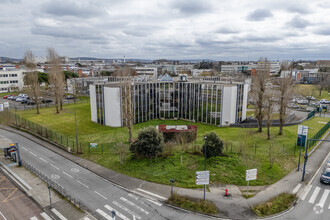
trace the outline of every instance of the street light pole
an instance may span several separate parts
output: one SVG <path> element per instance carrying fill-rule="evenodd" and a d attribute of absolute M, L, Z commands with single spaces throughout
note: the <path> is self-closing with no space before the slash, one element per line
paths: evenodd
<path fill-rule="evenodd" d="M 305 153 L 304 158 L 304 165 L 303 170 L 302 181 L 304 181 L 305 171 L 306 166 L 308 157 L 308 154 L 307 153 L 310 141 L 311 140 L 307 140 L 307 144 Z"/>
<path fill-rule="evenodd" d="M 205 167 L 205 172 L 206 170 L 206 141 L 207 137 L 205 135 L 204 137 L 204 153 Z M 206 199 L 206 186 L 204 183 L 204 202 Z"/>
<path fill-rule="evenodd" d="M 50 185 L 48 185 L 49 193 L 50 205 L 50 209 L 52 209 L 51 195 L 51 192 L 50 187 L 51 189 Z"/>
<path fill-rule="evenodd" d="M 76 112 L 74 112 L 75 120 L 75 125 L 76 139 L 76 153 L 78 153 L 78 140 L 77 127 Z"/>

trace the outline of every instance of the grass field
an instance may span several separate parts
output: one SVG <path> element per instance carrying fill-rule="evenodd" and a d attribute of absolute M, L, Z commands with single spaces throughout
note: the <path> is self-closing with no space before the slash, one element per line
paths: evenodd
<path fill-rule="evenodd" d="M 59 114 L 55 114 L 55 108 L 49 108 L 41 109 L 41 115 L 35 114 L 35 110 L 22 111 L 18 111 L 19 115 L 33 122 L 57 132 L 75 138 L 74 115 L 65 112 L 77 112 L 78 136 L 79 142 L 83 144 L 83 154 L 80 156 L 96 162 L 101 165 L 125 174 L 150 181 L 159 183 L 168 184 L 170 179 L 174 177 L 176 186 L 187 187 L 196 187 L 195 182 L 195 171 L 204 170 L 204 159 L 200 152 L 201 147 L 203 143 L 203 135 L 208 132 L 212 131 L 218 134 L 221 139 L 225 142 L 224 152 L 225 156 L 207 159 L 207 169 L 210 170 L 210 179 L 211 183 L 224 183 L 242 185 L 246 185 L 245 176 L 245 169 L 258 168 L 258 179 L 254 181 L 250 181 L 250 185 L 264 185 L 274 183 L 293 170 L 297 163 L 298 151 L 294 146 L 297 133 L 297 126 L 284 127 L 284 135 L 278 136 L 278 128 L 271 128 L 271 134 L 272 140 L 266 140 L 266 129 L 261 133 L 257 133 L 256 129 L 226 128 L 220 128 L 215 126 L 189 122 L 180 120 L 178 121 L 168 120 L 164 121 L 160 120 L 154 120 L 144 123 L 134 125 L 133 136 L 136 139 L 139 129 L 149 126 L 155 126 L 159 124 L 177 125 L 188 124 L 194 124 L 198 125 L 198 137 L 196 141 L 186 146 L 184 151 L 182 147 L 175 144 L 166 146 L 164 156 L 154 159 L 137 159 L 131 158 L 129 152 L 123 165 L 120 164 L 120 159 L 118 153 L 114 148 L 117 143 L 124 142 L 128 139 L 128 133 L 126 128 L 113 128 L 100 125 L 91 121 L 89 103 L 82 104 L 73 104 L 64 106 L 64 110 Z M 318 130 L 324 126 L 321 122 L 326 122 L 330 119 L 316 117 L 303 123 L 311 128 L 308 134 L 311 138 Z M 88 152 L 88 143 L 93 142 L 98 143 L 98 149 L 91 149 L 90 155 Z M 272 168 L 270 165 L 269 154 L 274 161 Z M 101 143 L 109 143 L 106 145 L 100 150 Z"/>
<path fill-rule="evenodd" d="M 295 92 L 301 95 L 306 96 L 313 96 L 317 99 L 319 100 L 324 99 L 330 100 L 330 95 L 327 90 L 323 90 L 321 94 L 321 96 L 319 96 L 319 90 L 317 85 L 303 84 L 296 84 L 294 88 L 294 92 Z"/>

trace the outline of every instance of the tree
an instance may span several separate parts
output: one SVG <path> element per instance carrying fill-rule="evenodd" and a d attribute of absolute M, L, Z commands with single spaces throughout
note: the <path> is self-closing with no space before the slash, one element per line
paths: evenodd
<path fill-rule="evenodd" d="M 63 97 L 65 93 L 65 88 L 64 75 L 63 71 L 61 67 L 61 61 L 59 56 L 53 48 L 48 48 L 47 51 L 47 58 L 49 65 L 50 63 L 49 80 L 52 91 L 54 94 L 55 101 L 56 113 L 59 113 L 59 106 L 62 111 L 63 99 Z"/>
<path fill-rule="evenodd" d="M 43 83 L 49 83 L 49 77 L 48 73 L 42 72 L 38 72 L 38 79 L 40 84 Z"/>
<path fill-rule="evenodd" d="M 279 129 L 279 135 L 282 135 L 283 133 L 283 128 L 285 121 L 285 116 L 288 105 L 291 98 L 291 96 L 293 89 L 294 81 L 292 80 L 292 65 L 288 65 L 287 64 L 286 69 L 290 69 L 291 73 L 287 76 L 285 77 L 279 78 L 274 82 L 278 85 L 279 95 L 279 120 L 280 124 Z"/>
<path fill-rule="evenodd" d="M 205 147 L 206 149 L 206 157 L 208 158 L 222 155 L 223 147 L 223 141 L 213 132 L 209 132 L 211 133 L 206 134 L 204 138 L 205 138 L 205 142 L 202 149 L 202 153 L 205 154 Z"/>
<path fill-rule="evenodd" d="M 319 92 L 319 96 L 323 95 L 322 94 L 322 90 L 327 89 L 329 90 L 330 86 L 330 73 L 328 72 L 324 72 L 322 73 L 318 73 L 319 82 L 318 84 Z"/>
<path fill-rule="evenodd" d="M 143 158 L 152 158 L 156 157 L 162 153 L 163 152 L 164 144 L 163 138 L 162 136 L 155 127 L 150 126 L 146 128 L 139 132 L 138 136 L 138 140 L 133 143 L 130 147 L 130 151 L 136 155 L 137 156 Z"/>
<path fill-rule="evenodd" d="M 24 78 L 24 82 L 27 87 L 26 92 L 29 96 L 36 104 L 37 115 L 38 114 L 39 114 L 41 90 L 39 80 L 39 76 L 37 71 L 36 70 L 37 65 L 36 64 L 34 55 L 31 50 L 27 50 L 26 52 L 25 50 L 23 61 L 27 69 L 27 73 L 25 77 Z"/>
<path fill-rule="evenodd" d="M 271 95 L 273 94 L 267 94 L 265 97 L 265 112 L 267 123 L 267 139 L 270 140 L 270 130 L 271 122 L 271 118 L 273 111 L 273 98 L 275 98 Z"/>
<path fill-rule="evenodd" d="M 256 73 L 252 78 L 252 94 L 254 101 L 255 99 L 256 107 L 255 112 L 256 118 L 258 122 L 258 132 L 262 132 L 262 122 L 264 115 L 263 111 L 264 105 L 263 107 L 264 101 L 264 96 L 266 89 L 266 84 L 269 77 L 270 69 L 270 64 L 267 58 L 260 58 L 258 64 L 257 68 Z"/>

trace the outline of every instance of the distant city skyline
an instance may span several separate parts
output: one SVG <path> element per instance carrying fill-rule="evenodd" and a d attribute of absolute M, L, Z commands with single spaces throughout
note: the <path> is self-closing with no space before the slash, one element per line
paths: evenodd
<path fill-rule="evenodd" d="M 31 49 L 35 55 L 45 57 L 46 47 L 53 47 L 61 56 L 78 57 L 93 57 L 110 59 L 122 57 L 140 59 L 167 59 L 171 60 L 198 59 L 207 59 L 228 61 L 241 60 L 256 60 L 260 57 L 266 57 L 272 60 L 307 60 L 330 59 L 330 6 L 329 2 L 324 0 L 274 1 L 250 0 L 252 1 L 225 0 L 221 1 L 213 0 L 200 1 L 196 0 L 169 0 L 163 1 L 121 0 L 82 0 L 78 1 L 70 0 L 0 0 L 1 11 L 0 16 L 1 33 L 0 38 L 0 56 L 15 58 L 22 58 L 25 50 Z"/>

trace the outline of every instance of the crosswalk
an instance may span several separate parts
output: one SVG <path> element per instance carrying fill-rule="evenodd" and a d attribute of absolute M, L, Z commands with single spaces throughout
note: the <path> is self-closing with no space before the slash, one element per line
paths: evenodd
<path fill-rule="evenodd" d="M 330 189 L 327 189 L 327 186 L 323 187 L 325 188 L 322 188 L 318 186 L 308 185 L 304 192 L 300 197 L 300 200 L 304 201 L 310 204 L 313 204 L 325 210 L 327 209 L 330 210 L 330 198 L 329 193 L 330 195 Z"/>
<path fill-rule="evenodd" d="M 154 205 L 161 206 L 162 204 L 153 200 L 142 197 L 137 197 L 139 196 L 129 193 L 127 195 L 119 197 L 117 200 L 110 202 L 102 207 L 95 210 L 99 215 L 108 220 L 113 220 L 115 215 L 116 219 L 129 220 L 137 220 L 146 219 L 151 217 L 152 209 L 151 204 Z"/>
<path fill-rule="evenodd" d="M 41 219 L 46 220 L 52 220 L 52 219 L 47 213 L 43 212 L 41 214 L 40 212 L 40 217 L 38 216 L 39 217 L 35 216 L 31 217 L 30 220 L 37 220 Z"/>

